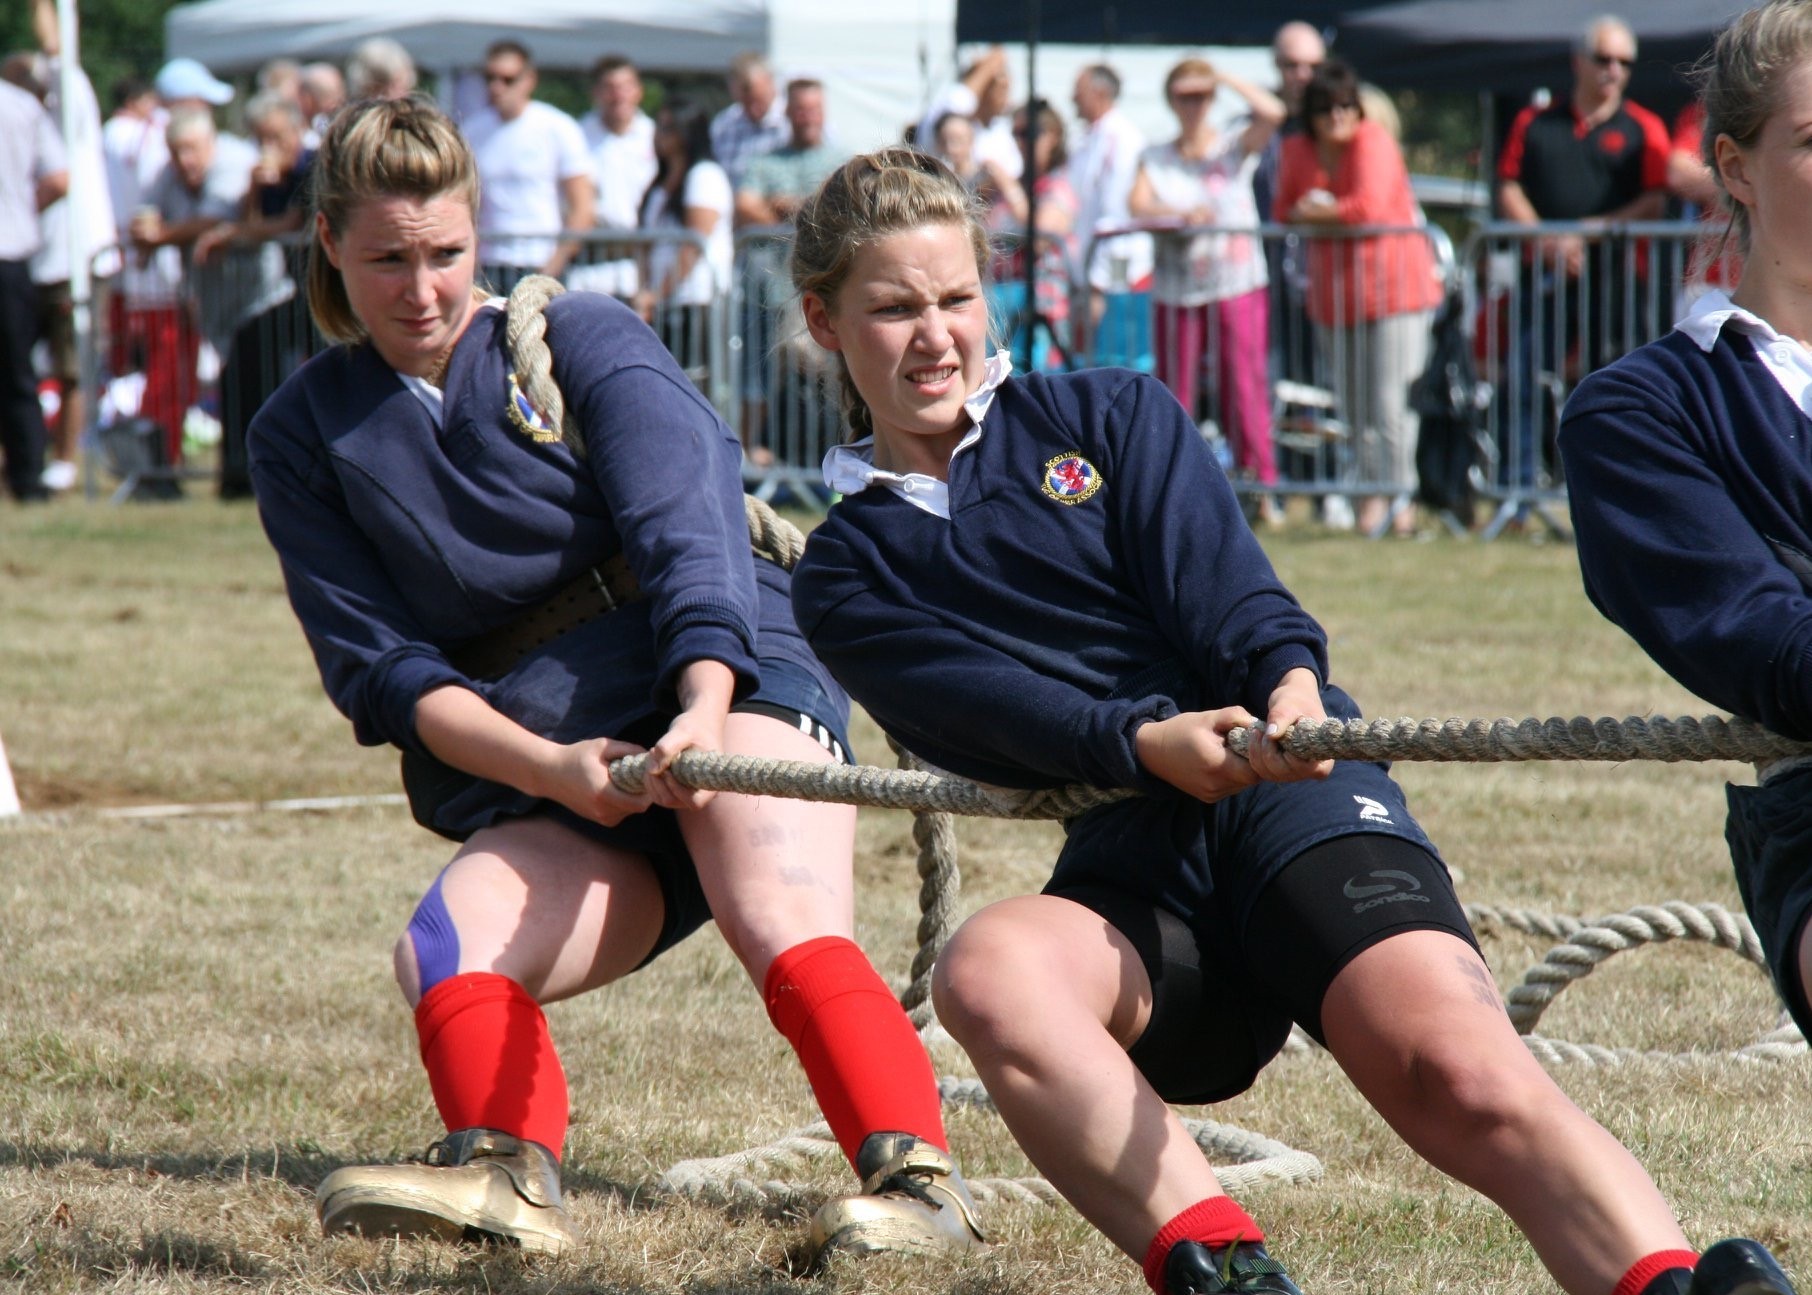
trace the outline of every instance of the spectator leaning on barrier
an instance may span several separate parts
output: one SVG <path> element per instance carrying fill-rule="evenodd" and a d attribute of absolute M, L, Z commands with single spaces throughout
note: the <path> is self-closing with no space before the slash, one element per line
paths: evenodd
<path fill-rule="evenodd" d="M 305 265 L 300 246 L 283 247 L 273 242 L 304 228 L 314 149 L 305 143 L 306 120 L 299 104 L 279 93 L 266 91 L 254 97 L 246 106 L 246 119 L 260 152 L 236 221 L 214 227 L 197 239 L 197 259 L 236 256 L 234 279 L 241 283 L 254 274 L 267 288 L 257 308 L 234 329 L 221 372 L 221 441 L 219 491 L 223 498 L 250 497 L 251 487 L 245 460 L 245 437 L 251 418 L 279 384 L 320 346 L 297 285 L 305 281 Z"/>
<path fill-rule="evenodd" d="M 21 502 L 42 500 L 49 494 L 42 481 L 46 431 L 38 397 L 31 353 L 39 323 L 29 261 L 40 245 L 39 213 L 67 193 L 68 173 L 62 141 L 51 117 L 32 94 L 0 81 L 0 443 L 8 489 Z"/>
<path fill-rule="evenodd" d="M 790 134 L 786 144 L 751 159 L 736 190 L 734 210 L 738 228 L 758 228 L 789 223 L 802 202 L 843 159 L 844 153 L 826 142 L 823 85 L 815 78 L 799 77 L 787 84 L 786 113 Z M 775 364 L 773 319 L 792 297 L 783 278 L 784 255 L 750 262 L 761 267 L 747 287 L 740 327 L 743 340 L 743 441 L 752 463 L 764 467 L 773 460 L 771 450 L 761 443 L 766 424 L 770 365 Z"/>
<path fill-rule="evenodd" d="M 148 203 L 134 214 L 130 231 L 135 246 L 145 250 L 173 247 L 182 253 L 187 300 L 172 331 L 152 337 L 155 345 L 173 347 L 175 355 L 147 355 L 147 384 L 142 412 L 162 427 L 167 462 L 180 460 L 184 419 L 196 393 L 196 366 L 202 332 L 223 352 L 243 304 L 223 273 L 197 274 L 194 246 L 206 233 L 236 217 L 250 180 L 250 168 L 228 160 L 220 150 L 211 111 L 188 104 L 173 110 L 165 133 L 171 161 L 146 195 Z"/>
<path fill-rule="evenodd" d="M 1122 85 L 1115 71 L 1102 63 L 1082 68 L 1075 83 L 1072 100 L 1085 126 L 1069 161 L 1071 183 L 1079 203 L 1078 229 L 1085 246 L 1085 274 L 1091 293 L 1091 321 L 1098 321 L 1104 306 L 1103 295 L 1110 287 L 1122 291 L 1143 286 L 1152 271 L 1151 239 L 1145 234 L 1129 234 L 1093 243 L 1092 251 L 1086 250 L 1096 230 L 1127 225 L 1131 219 L 1127 201 L 1145 141 L 1142 133 L 1117 105 Z"/>
<path fill-rule="evenodd" d="M 414 89 L 417 81 L 417 73 L 413 59 L 400 43 L 388 37 L 373 37 L 356 46 L 347 64 L 346 83 L 351 99 L 381 98 L 388 99 L 404 97 Z"/>
<path fill-rule="evenodd" d="M 486 52 L 483 71 L 489 106 L 463 125 L 477 161 L 481 190 L 481 270 L 492 289 L 506 294 L 520 279 L 535 272 L 559 277 L 577 249 L 576 242 L 552 237 L 557 231 L 588 231 L 594 223 L 595 193 L 591 162 L 579 124 L 558 109 L 532 98 L 539 81 L 530 53 L 521 43 L 508 40 L 494 42 Z"/>
<path fill-rule="evenodd" d="M 1267 274 L 1261 241 L 1253 231 L 1261 219 L 1253 201 L 1252 175 L 1260 155 L 1284 119 L 1284 103 L 1273 94 L 1194 57 L 1175 65 L 1166 79 L 1166 97 L 1180 124 L 1179 138 L 1143 150 L 1129 198 L 1130 213 L 1141 219 L 1174 219 L 1185 228 L 1160 233 L 1155 239 L 1154 344 L 1158 374 L 1193 418 L 1199 418 L 1197 399 L 1204 360 L 1214 364 L 1212 386 L 1220 396 L 1213 413 L 1234 452 L 1237 469 L 1264 485 L 1275 485 L 1277 473 L 1271 439 Z M 1251 110 L 1244 128 L 1222 134 L 1209 123 L 1209 108 L 1222 85 L 1242 98 Z M 1266 495 L 1259 514 L 1269 522 L 1282 521 L 1277 501 Z M 1190 226 L 1219 226 L 1241 232 L 1208 232 Z"/>
<path fill-rule="evenodd" d="M 1314 74 L 1326 60 L 1326 45 L 1320 33 L 1306 22 L 1292 21 L 1279 28 L 1272 42 L 1272 59 L 1278 75 L 1278 95 L 1287 111 L 1285 121 L 1263 150 L 1253 176 L 1253 188 L 1258 211 L 1267 216 L 1273 209 L 1279 168 L 1284 140 L 1302 131 L 1301 117 L 1302 95 Z"/>
<path fill-rule="evenodd" d="M 1585 25 L 1572 56 L 1572 93 L 1546 107 L 1527 106 L 1512 123 L 1500 160 L 1498 197 L 1503 219 L 1525 225 L 1565 221 L 1603 225 L 1660 218 L 1664 212 L 1670 143 L 1660 118 L 1624 98 L 1638 45 L 1628 25 L 1619 18 L 1601 15 Z M 1588 242 L 1577 233 L 1540 238 L 1526 245 L 1520 287 L 1524 302 L 1511 370 L 1504 466 L 1506 484 L 1529 485 L 1535 482 L 1549 425 L 1540 393 L 1544 373 L 1560 385 L 1615 358 L 1660 325 L 1659 319 L 1629 317 L 1626 293 L 1644 310 L 1639 280 L 1646 270 L 1645 250 L 1614 234 Z"/>
<path fill-rule="evenodd" d="M 185 381 L 180 372 L 181 339 L 189 324 L 182 296 L 181 258 L 175 247 L 147 248 L 130 248 L 107 313 L 108 333 L 107 371 L 115 379 L 143 373 L 139 401 L 129 410 L 161 423 L 158 412 L 146 406 L 152 392 L 162 392 L 173 404 Z M 147 205 L 148 195 L 169 161 L 166 131 L 169 116 L 151 85 L 128 76 L 116 83 L 111 94 L 116 109 L 102 128 L 102 144 L 119 243 L 132 245 L 131 223 Z M 180 421 L 183 404 L 163 413 Z M 153 379 L 152 363 L 162 364 L 164 371 Z"/>
<path fill-rule="evenodd" d="M 641 203 L 657 171 L 654 122 L 642 109 L 644 90 L 636 65 L 623 55 L 607 55 L 594 63 L 589 77 L 594 108 L 580 119 L 597 186 L 596 222 L 600 230 L 633 230 L 640 224 Z M 573 268 L 568 285 L 632 299 L 638 289 L 637 263 L 633 258 L 619 256 L 594 265 Z"/>
<path fill-rule="evenodd" d="M 750 159 L 785 145 L 791 134 L 784 101 L 778 93 L 774 73 L 764 56 L 752 51 L 739 54 L 731 61 L 727 84 L 734 102 L 714 116 L 709 130 L 714 155 L 734 185 L 739 185 Z"/>
<path fill-rule="evenodd" d="M 312 62 L 302 68 L 298 88 L 298 100 L 308 122 L 307 142 L 310 148 L 316 147 L 332 116 L 346 100 L 346 85 L 340 70 L 330 62 Z"/>
<path fill-rule="evenodd" d="M 1011 80 L 1005 51 L 996 45 L 963 70 L 959 78 L 936 94 L 915 128 L 915 145 L 927 151 L 937 151 L 936 134 L 940 122 L 951 113 L 967 119 L 973 124 L 975 158 L 991 165 L 1015 179 L 1022 173 L 1023 161 L 1010 116 Z"/>
<path fill-rule="evenodd" d="M 1013 129 L 1029 167 L 1035 164 L 1037 207 L 1036 259 L 1034 286 L 1037 321 L 1045 331 L 1034 351 L 1035 367 L 1055 367 L 1069 351 L 1072 271 L 1078 260 L 1076 229 L 1078 205 L 1069 177 L 1065 126 L 1061 117 L 1047 101 L 1039 99 L 1021 107 L 1014 115 Z M 998 294 L 1022 293 L 1025 276 L 1023 241 L 1031 211 L 1023 183 L 1002 191 L 989 217 L 990 230 L 1018 235 L 1022 242 L 997 258 L 992 272 Z"/>
<path fill-rule="evenodd" d="M 724 169 L 710 156 L 709 114 L 682 102 L 671 102 L 661 108 L 654 133 L 659 167 L 642 200 L 641 225 L 651 231 L 688 231 L 705 240 L 703 252 L 689 242 L 661 241 L 651 248 L 647 281 L 635 303 L 644 318 L 656 323 L 669 349 L 690 373 L 709 359 L 706 344 L 710 308 L 727 294 L 732 276 L 734 193 Z"/>
<path fill-rule="evenodd" d="M 1311 238 L 1308 249 L 1308 307 L 1324 362 L 1330 367 L 1340 410 L 1354 437 L 1357 477 L 1376 492 L 1362 498 L 1356 521 L 1364 533 L 1381 534 L 1388 523 L 1397 535 L 1413 534 L 1417 417 L 1408 400 L 1409 387 L 1425 366 L 1432 314 L 1443 295 L 1427 236 L 1418 232 Z M 1331 60 L 1318 69 L 1303 95 L 1303 132 L 1285 142 L 1274 217 L 1302 225 L 1408 227 L 1423 224 L 1399 146 L 1384 128 L 1364 116 L 1358 78 L 1346 64 Z"/>

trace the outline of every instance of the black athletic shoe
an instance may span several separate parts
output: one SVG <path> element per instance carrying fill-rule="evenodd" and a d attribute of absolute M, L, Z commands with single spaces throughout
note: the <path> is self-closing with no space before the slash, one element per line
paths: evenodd
<path fill-rule="evenodd" d="M 1734 1238 L 1718 1242 L 1705 1251 L 1698 1261 L 1687 1289 L 1687 1295 L 1796 1295 L 1794 1287 L 1774 1257 L 1760 1243 L 1744 1238 Z"/>
<path fill-rule="evenodd" d="M 1213 1250 L 1199 1243 L 1185 1240 L 1173 1245 L 1164 1267 L 1166 1295 L 1302 1295 L 1300 1289 L 1291 1281 L 1282 1265 L 1268 1255 L 1261 1243 L 1240 1243 Z"/>

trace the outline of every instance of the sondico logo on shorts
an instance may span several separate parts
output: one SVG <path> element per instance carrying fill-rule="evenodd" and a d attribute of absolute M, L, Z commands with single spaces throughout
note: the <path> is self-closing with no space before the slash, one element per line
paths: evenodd
<path fill-rule="evenodd" d="M 1342 889 L 1347 899 L 1359 901 L 1353 908 L 1355 915 L 1385 904 L 1408 902 L 1430 903 L 1429 897 L 1418 893 L 1422 888 L 1421 880 L 1409 873 L 1392 869 L 1383 869 L 1356 876 L 1348 880 Z M 1375 879 L 1368 883 L 1365 878 Z"/>

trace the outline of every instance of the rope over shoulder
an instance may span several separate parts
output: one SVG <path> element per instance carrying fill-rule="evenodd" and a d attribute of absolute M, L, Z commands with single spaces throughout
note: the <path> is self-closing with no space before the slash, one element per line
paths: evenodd
<path fill-rule="evenodd" d="M 561 441 L 578 460 L 588 456 L 578 420 L 568 417 L 563 394 L 555 378 L 551 351 L 547 343 L 545 309 L 550 301 L 566 292 L 564 285 L 550 276 L 530 275 L 520 280 L 509 296 L 506 308 L 505 337 L 518 383 L 527 399 L 561 430 Z M 774 512 L 765 502 L 744 494 L 745 510 L 752 552 L 790 571 L 803 553 L 805 539 L 797 527 Z"/>

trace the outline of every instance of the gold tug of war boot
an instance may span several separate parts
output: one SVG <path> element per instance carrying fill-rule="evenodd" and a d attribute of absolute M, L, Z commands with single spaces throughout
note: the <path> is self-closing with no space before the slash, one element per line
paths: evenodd
<path fill-rule="evenodd" d="M 977 1218 L 976 1205 L 952 1158 L 935 1147 L 906 1134 L 878 1133 L 869 1136 L 858 1153 L 857 1169 L 863 1174 L 862 1195 L 831 1199 L 812 1218 L 811 1241 L 821 1256 L 834 1251 L 859 1255 L 880 1252 L 958 1252 L 979 1248 L 987 1243 Z"/>
<path fill-rule="evenodd" d="M 550 1151 L 536 1143 L 494 1130 L 468 1129 L 451 1133 L 430 1147 L 423 1163 L 342 1167 L 329 1175 L 317 1189 L 319 1217 L 325 1234 L 348 1232 L 371 1236 L 431 1236 L 449 1240 L 502 1241 L 520 1246 L 523 1250 L 557 1254 L 575 1244 L 575 1235 L 561 1195 L 558 1163 Z"/>

